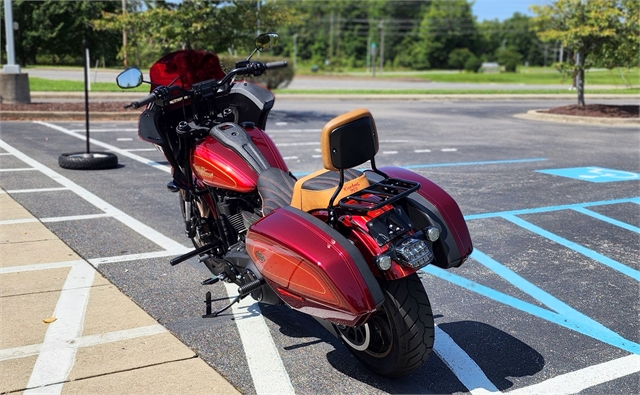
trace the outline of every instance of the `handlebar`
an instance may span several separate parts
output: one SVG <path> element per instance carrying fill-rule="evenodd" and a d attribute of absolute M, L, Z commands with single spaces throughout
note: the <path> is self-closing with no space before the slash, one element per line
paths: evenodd
<path fill-rule="evenodd" d="M 287 67 L 288 63 L 287 61 L 275 61 L 277 62 L 273 62 L 267 63 L 265 64 L 266 68 L 267 69 L 271 69 L 282 68 Z"/>
<path fill-rule="evenodd" d="M 126 108 L 132 108 L 136 109 L 142 106 L 144 106 L 156 100 L 157 96 L 154 91 L 142 99 L 137 101 L 135 101 L 123 107 Z"/>
<path fill-rule="evenodd" d="M 218 88 L 225 86 L 237 75 L 243 75 L 250 74 L 256 76 L 263 74 L 265 70 L 287 67 L 288 61 L 277 61 L 268 63 L 256 62 L 247 62 L 245 67 L 240 67 L 232 70 L 219 81 L 211 80 L 193 84 L 191 90 L 185 90 L 178 86 L 168 87 L 161 86 L 157 88 L 152 92 L 141 100 L 135 101 L 125 106 L 125 108 L 137 108 L 162 99 L 169 97 L 169 91 L 176 87 L 180 89 L 183 95 L 188 95 L 208 97 L 214 95 Z"/>

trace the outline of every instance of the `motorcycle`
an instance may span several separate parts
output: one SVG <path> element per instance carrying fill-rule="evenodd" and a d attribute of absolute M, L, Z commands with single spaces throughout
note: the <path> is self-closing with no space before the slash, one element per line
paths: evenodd
<path fill-rule="evenodd" d="M 267 118 L 276 98 L 270 91 L 257 84 L 236 80 L 239 75 L 258 76 L 271 69 L 288 66 L 286 62 L 264 63 L 250 60 L 253 54 L 273 47 L 279 38 L 274 32 L 258 35 L 253 53 L 225 75 L 215 54 L 185 50 L 162 57 L 150 70 L 152 89 L 149 95 L 128 105 L 132 107 L 146 106 L 139 120 L 139 138 L 155 145 L 165 156 L 172 169 L 173 178 L 166 187 L 178 195 L 187 235 L 196 249 L 170 261 L 172 266 L 197 256 L 213 275 L 202 284 L 213 284 L 221 281 L 238 284 L 238 296 L 223 309 L 212 312 L 209 292 L 206 317 L 215 317 L 249 294 L 259 302 L 271 305 L 283 304 L 311 316 L 345 344 L 354 357 L 378 375 L 393 378 L 409 374 L 425 363 L 434 344 L 434 322 L 430 302 L 417 271 L 429 264 L 444 268 L 459 267 L 473 251 L 471 239 L 460 209 L 452 197 L 430 180 L 400 167 L 376 167 L 375 156 L 380 146 L 374 117 L 365 109 L 352 110 L 329 121 L 320 132 L 323 169 L 296 180 L 272 140 L 265 132 Z M 121 89 L 139 86 L 144 80 L 140 69 L 130 68 L 116 78 Z M 354 169 L 368 162 L 371 168 L 363 171 Z"/>

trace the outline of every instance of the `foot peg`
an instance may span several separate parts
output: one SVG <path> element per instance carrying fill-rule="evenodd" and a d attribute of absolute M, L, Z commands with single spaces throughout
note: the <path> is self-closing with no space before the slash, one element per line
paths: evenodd
<path fill-rule="evenodd" d="M 206 314 L 201 317 L 204 318 L 210 318 L 219 316 L 222 313 L 227 310 L 242 299 L 266 283 L 262 277 L 261 279 L 254 280 L 238 288 L 238 296 L 233 299 L 228 305 L 223 308 L 212 313 L 211 298 L 211 292 L 208 291 L 206 294 L 206 298 L 205 302 L 206 308 Z"/>
<path fill-rule="evenodd" d="M 174 266 L 202 253 L 204 253 L 218 246 L 218 243 L 211 243 L 196 249 L 192 251 L 174 258 L 170 260 L 170 265 Z"/>
<path fill-rule="evenodd" d="M 174 193 L 179 192 L 180 188 L 176 186 L 173 180 L 172 180 L 167 183 L 167 188 L 170 192 Z"/>

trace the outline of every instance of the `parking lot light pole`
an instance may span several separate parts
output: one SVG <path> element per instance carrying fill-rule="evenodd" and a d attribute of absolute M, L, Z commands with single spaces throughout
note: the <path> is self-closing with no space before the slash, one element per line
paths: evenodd
<path fill-rule="evenodd" d="M 0 96 L 1 100 L 7 103 L 30 103 L 30 94 L 28 76 L 26 73 L 21 73 L 20 66 L 15 61 L 14 32 L 14 26 L 12 14 L 12 0 L 4 0 L 5 26 L 7 60 L 7 64 L 3 66 L 3 71 L 0 75 Z"/>

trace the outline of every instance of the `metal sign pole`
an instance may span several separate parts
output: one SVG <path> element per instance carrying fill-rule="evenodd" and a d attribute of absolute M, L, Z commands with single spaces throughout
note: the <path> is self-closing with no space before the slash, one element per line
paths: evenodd
<path fill-rule="evenodd" d="M 90 152 L 90 146 L 89 123 L 89 107 L 88 86 L 89 82 L 88 81 L 88 74 L 89 72 L 87 68 L 88 56 L 88 49 L 86 39 L 83 39 L 84 61 L 84 82 L 85 104 L 85 112 L 86 134 L 86 153 L 89 154 Z"/>

